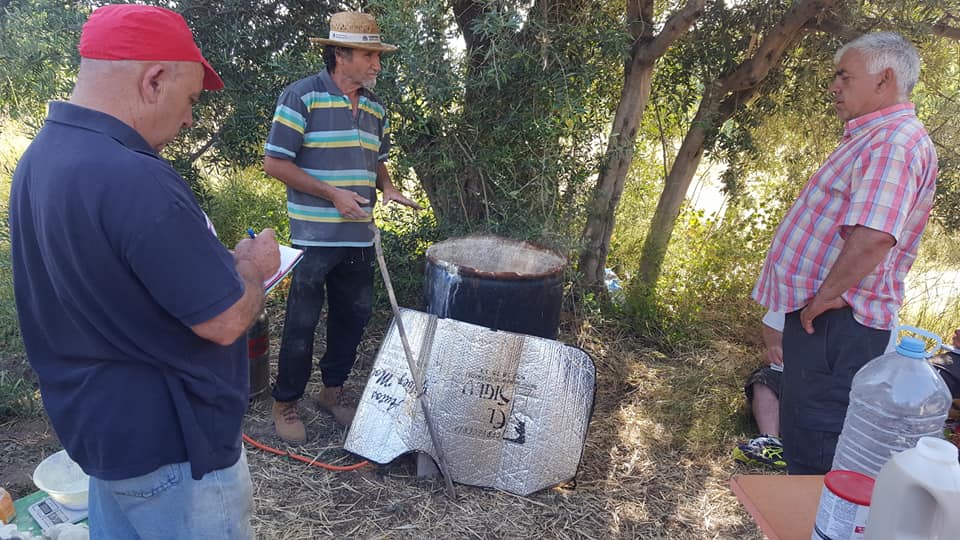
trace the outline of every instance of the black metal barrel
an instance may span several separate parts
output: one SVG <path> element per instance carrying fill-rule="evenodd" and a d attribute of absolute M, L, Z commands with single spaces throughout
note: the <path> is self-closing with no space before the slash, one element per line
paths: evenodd
<path fill-rule="evenodd" d="M 563 290 L 563 271 L 567 261 L 565 257 L 554 251 L 525 242 L 493 236 L 473 236 L 446 240 L 432 245 L 426 252 L 427 260 L 425 294 L 428 313 L 497 329 L 555 339 L 558 332 Z"/>

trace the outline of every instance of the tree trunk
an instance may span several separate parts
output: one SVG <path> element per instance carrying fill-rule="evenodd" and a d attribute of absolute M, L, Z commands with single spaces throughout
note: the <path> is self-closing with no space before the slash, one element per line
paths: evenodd
<path fill-rule="evenodd" d="M 469 230 L 489 219 L 495 208 L 496 184 L 490 180 L 491 174 L 477 163 L 483 160 L 476 159 L 473 141 L 468 139 L 476 133 L 474 129 L 466 129 L 460 133 L 465 137 L 456 141 L 463 167 L 457 182 L 456 199 L 449 197 L 447 209 L 450 214 L 456 214 Z M 474 0 L 454 0 L 450 3 L 458 29 L 463 36 L 467 53 L 467 79 L 479 79 L 482 72 L 496 62 L 496 55 L 490 55 L 496 48 L 487 34 L 477 28 L 477 22 L 482 20 L 488 15 L 504 11 L 503 0 L 478 1 Z M 582 0 L 537 0 L 530 8 L 528 21 L 536 19 L 538 24 L 526 24 L 511 37 L 514 42 L 534 46 L 537 42 L 537 35 L 542 25 L 554 26 L 574 20 L 594 2 Z M 495 124 L 501 119 L 488 116 L 477 117 L 476 112 L 481 111 L 491 103 L 502 102 L 504 98 L 498 83 L 489 83 L 483 86 L 469 85 L 464 95 L 462 120 L 466 126 L 480 122 Z"/>
<path fill-rule="evenodd" d="M 787 49 L 797 40 L 807 23 L 834 4 L 836 0 L 802 0 L 793 5 L 768 32 L 753 56 L 744 61 L 732 72 L 722 77 L 709 86 L 667 178 L 645 241 L 637 274 L 640 288 L 652 291 L 661 272 L 666 252 L 684 198 L 707 145 L 712 143 L 716 131 L 746 102 L 756 93 L 759 85 L 779 63 Z"/>
<path fill-rule="evenodd" d="M 652 73 L 656 60 L 661 57 L 673 42 L 685 33 L 702 12 L 706 0 L 689 0 L 685 6 L 670 17 L 659 35 L 653 36 L 653 0 L 630 0 L 627 7 L 627 17 L 634 42 L 624 74 L 624 85 L 614 119 L 606 151 L 589 207 L 588 216 L 582 237 L 583 246 L 579 262 L 581 285 L 588 290 L 603 290 L 604 270 L 615 220 L 615 212 L 621 198 L 627 174 L 634 156 L 637 131 L 651 91 Z"/>
<path fill-rule="evenodd" d="M 584 247 L 580 257 L 579 268 L 585 285 L 593 289 L 603 283 L 605 263 L 615 221 L 615 211 L 621 198 L 627 173 L 633 160 L 636 135 L 643 110 L 648 102 L 651 89 L 653 64 L 637 66 L 633 62 L 626 75 L 621 100 L 616 112 L 605 157 L 606 163 L 599 176 L 590 204 L 588 218 L 583 235 Z"/>
<path fill-rule="evenodd" d="M 667 247 L 688 188 L 701 160 L 707 135 L 707 127 L 713 120 L 717 113 L 716 106 L 705 97 L 702 101 L 691 127 L 684 138 L 673 165 L 667 177 L 643 246 L 637 278 L 642 286 L 647 286 L 650 291 L 655 284 L 661 270 Z"/>

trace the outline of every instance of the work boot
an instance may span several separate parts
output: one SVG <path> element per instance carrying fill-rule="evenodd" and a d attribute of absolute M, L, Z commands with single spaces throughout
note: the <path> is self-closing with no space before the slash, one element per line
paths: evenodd
<path fill-rule="evenodd" d="M 298 444 L 304 443 L 306 439 L 305 428 L 303 423 L 299 418 L 297 401 L 285 402 L 274 401 L 272 408 L 272 414 L 277 435 L 283 440 L 289 443 Z"/>
<path fill-rule="evenodd" d="M 332 414 L 336 422 L 343 426 L 350 426 L 354 417 L 356 411 L 356 407 L 345 405 L 342 385 L 335 387 L 324 387 L 321 391 L 317 399 L 317 403 L 320 408 Z"/>

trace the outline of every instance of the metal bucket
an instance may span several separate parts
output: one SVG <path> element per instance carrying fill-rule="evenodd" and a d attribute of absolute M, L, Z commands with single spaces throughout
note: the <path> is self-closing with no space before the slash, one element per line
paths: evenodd
<path fill-rule="evenodd" d="M 247 345 L 249 365 L 250 399 L 252 401 L 264 396 L 269 388 L 270 371 L 269 356 L 269 317 L 264 309 L 247 332 Z"/>
<path fill-rule="evenodd" d="M 426 252 L 427 261 L 425 294 L 428 313 L 441 317 L 472 323 L 496 330 L 503 330 L 554 339 L 558 332 L 563 290 L 562 275 L 567 259 L 554 251 L 525 242 L 493 236 L 474 236 L 446 240 L 432 245 Z"/>

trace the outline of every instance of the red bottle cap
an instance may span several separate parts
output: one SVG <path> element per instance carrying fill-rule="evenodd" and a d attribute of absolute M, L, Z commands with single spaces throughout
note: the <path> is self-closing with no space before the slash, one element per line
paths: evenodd
<path fill-rule="evenodd" d="M 874 486 L 875 480 L 868 476 L 857 472 L 844 470 L 836 470 L 828 472 L 825 476 L 824 481 L 827 488 L 839 497 L 843 499 L 862 506 L 870 506 L 872 493 Z"/>

